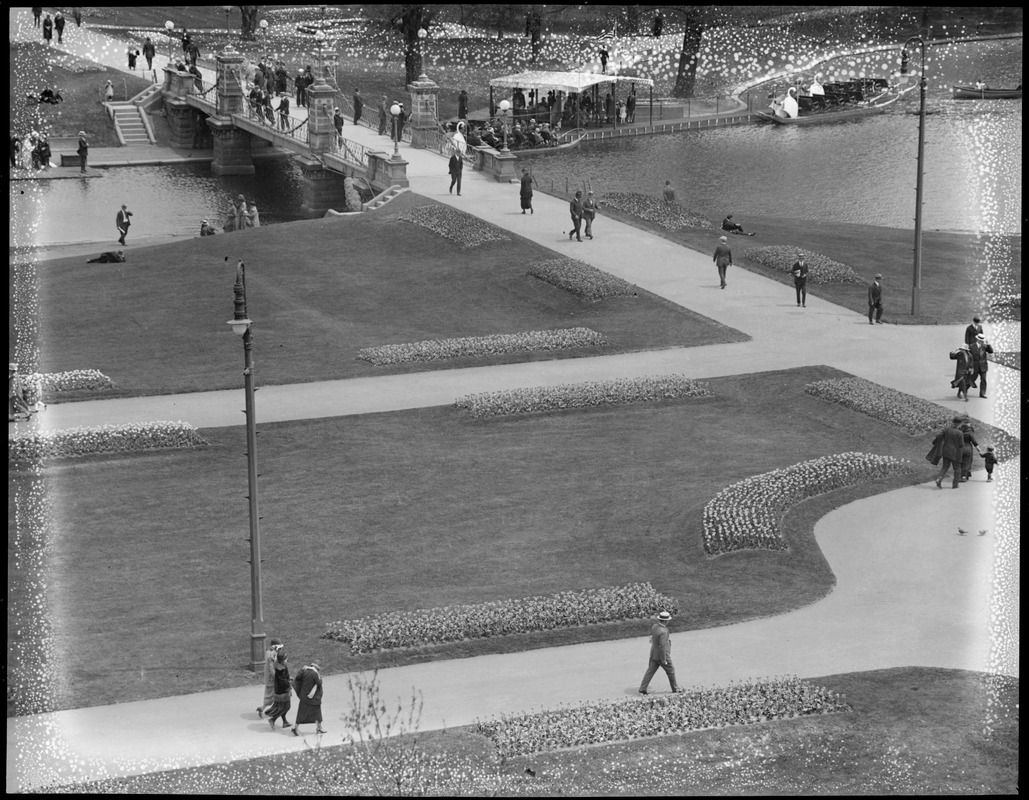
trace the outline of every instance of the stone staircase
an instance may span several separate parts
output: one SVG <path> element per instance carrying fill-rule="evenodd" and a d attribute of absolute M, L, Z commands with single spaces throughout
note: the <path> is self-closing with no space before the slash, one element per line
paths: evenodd
<path fill-rule="evenodd" d="M 409 188 L 393 185 L 378 195 L 368 202 L 362 204 L 362 211 L 368 211 L 375 210 L 383 206 L 399 195 L 410 191 Z"/>
<path fill-rule="evenodd" d="M 132 98 L 129 101 L 139 107 L 141 111 L 148 113 L 152 113 L 153 109 L 162 103 L 161 88 L 161 84 L 155 83 Z"/>
<path fill-rule="evenodd" d="M 116 133 L 122 145 L 153 144 L 155 141 L 149 120 L 140 106 L 129 100 L 129 102 L 116 102 L 104 103 L 114 122 Z"/>

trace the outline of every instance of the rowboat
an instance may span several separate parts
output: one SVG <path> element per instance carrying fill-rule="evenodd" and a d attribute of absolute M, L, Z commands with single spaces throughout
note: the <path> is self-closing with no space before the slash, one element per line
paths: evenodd
<path fill-rule="evenodd" d="M 1022 89 L 1020 85 L 1016 88 L 987 88 L 989 87 L 977 88 L 974 86 L 963 86 L 953 85 L 953 99 L 1022 99 Z"/>

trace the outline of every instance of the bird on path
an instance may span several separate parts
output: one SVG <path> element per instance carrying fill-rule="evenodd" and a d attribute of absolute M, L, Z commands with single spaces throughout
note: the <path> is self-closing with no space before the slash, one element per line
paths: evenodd
<path fill-rule="evenodd" d="M 959 527 L 958 530 L 958 535 L 959 535 L 963 536 L 967 534 L 967 531 Z"/>
<path fill-rule="evenodd" d="M 979 536 L 984 536 L 987 534 L 987 530 L 984 529 L 979 531 Z"/>

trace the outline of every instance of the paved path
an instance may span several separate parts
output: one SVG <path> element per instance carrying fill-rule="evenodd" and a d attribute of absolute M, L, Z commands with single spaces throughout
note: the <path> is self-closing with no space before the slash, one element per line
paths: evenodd
<path fill-rule="evenodd" d="M 826 363 L 1018 431 L 1017 373 L 997 365 L 991 371 L 991 400 L 958 403 L 945 391 L 951 370 L 946 352 L 961 340 L 962 327 L 869 326 L 863 316 L 810 296 L 807 309 L 796 309 L 790 288 L 740 270 L 730 270 L 728 290 L 720 291 L 710 257 L 600 216 L 594 242 L 568 242 L 565 202 L 537 194 L 535 216 L 518 214 L 517 186 L 501 186 L 476 173 L 465 172 L 463 198 L 447 194 L 446 163 L 438 156 L 404 147 L 412 189 L 608 271 L 751 336 L 750 342 L 593 358 L 263 388 L 257 397 L 259 421 L 361 413 L 446 403 L 469 391 L 673 371 L 703 377 Z M 821 519 L 815 533 L 839 581 L 836 590 L 821 602 L 790 614 L 723 628 L 674 634 L 674 648 L 684 682 L 690 686 L 723 684 L 733 679 L 789 673 L 810 677 L 855 670 L 918 665 L 1017 672 L 1017 656 L 991 661 L 990 575 L 995 551 L 1012 552 L 1011 532 L 1002 533 L 991 500 L 1001 491 L 1015 497 L 1017 463 L 1002 466 L 1000 484 L 971 483 L 954 492 L 915 486 L 853 503 Z M 252 711 L 261 691 L 256 686 L 8 720 L 8 789 L 28 789 L 45 783 L 151 771 L 298 749 L 303 742 L 267 728 Z M 644 665 L 647 643 L 641 638 L 396 668 L 380 673 L 386 696 L 407 695 L 413 684 L 426 694 L 423 728 L 460 725 L 494 714 L 581 700 L 631 696 Z M 45 428 L 147 419 L 185 419 L 201 427 L 239 424 L 242 391 L 234 391 L 53 405 L 38 418 Z M 345 676 L 330 676 L 326 682 L 326 718 L 332 743 L 340 740 L 338 717 L 346 701 Z M 989 331 L 1003 349 L 1020 349 L 1020 325 Z M 384 140 L 366 129 L 349 125 L 347 136 L 383 147 Z M 902 291 L 887 285 L 887 319 Z M 985 536 L 957 537 L 956 527 L 991 531 Z"/>

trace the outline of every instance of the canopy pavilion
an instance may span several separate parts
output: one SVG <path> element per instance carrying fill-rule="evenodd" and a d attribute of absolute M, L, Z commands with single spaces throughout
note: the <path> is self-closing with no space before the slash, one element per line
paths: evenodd
<path fill-rule="evenodd" d="M 626 95 L 635 94 L 637 85 L 649 87 L 650 118 L 653 119 L 653 80 L 625 74 L 588 72 L 528 71 L 490 79 L 490 115 L 495 115 L 496 104 L 494 98 L 494 90 L 501 90 L 503 96 L 511 93 L 515 119 L 533 117 L 547 112 L 551 126 L 567 111 L 576 123 L 573 127 L 583 127 L 590 121 L 604 120 L 608 116 L 600 95 L 603 86 L 608 85 L 613 109 L 618 99 L 617 89 L 620 83 L 625 88 Z M 553 107 L 546 101 L 552 92 L 555 99 Z M 617 118 L 611 114 L 613 124 L 617 124 Z"/>

